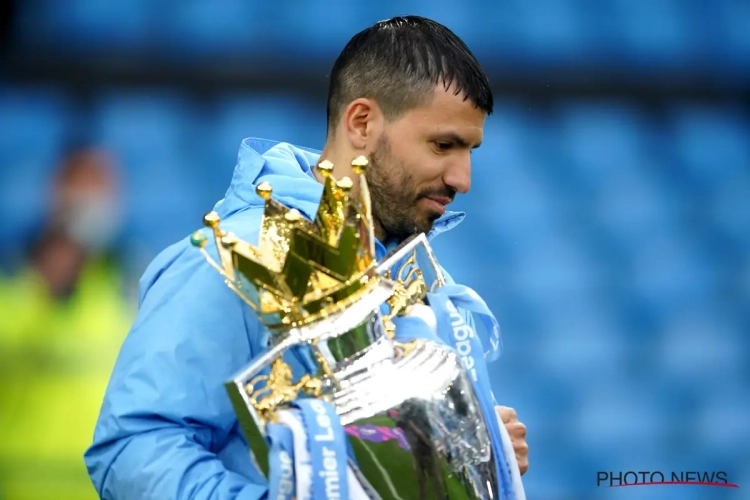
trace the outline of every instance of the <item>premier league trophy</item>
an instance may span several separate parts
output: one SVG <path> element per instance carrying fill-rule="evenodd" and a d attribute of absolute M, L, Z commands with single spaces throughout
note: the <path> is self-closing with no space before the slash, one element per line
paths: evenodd
<path fill-rule="evenodd" d="M 503 450 L 492 444 L 491 431 L 499 423 L 483 411 L 461 354 L 446 344 L 421 337 L 400 342 L 396 329 L 399 319 L 423 307 L 428 294 L 446 283 L 424 234 L 409 240 L 378 264 L 376 260 L 374 231 L 366 177 L 367 159 L 361 156 L 351 164 L 360 182 L 357 190 L 349 178 L 333 179 L 331 162 L 324 161 L 316 167 L 325 179 L 321 202 L 314 222 L 273 199 L 271 186 L 264 182 L 257 186 L 257 193 L 266 201 L 258 245 L 254 246 L 223 230 L 215 211 L 204 216 L 207 229 L 194 233 L 193 242 L 225 279 L 228 286 L 252 308 L 269 333 L 269 348 L 225 385 L 257 466 L 264 474 L 269 475 L 268 426 L 278 421 L 282 412 L 304 399 L 324 400 L 336 411 L 346 435 L 347 464 L 370 498 L 397 499 L 496 499 L 502 497 L 496 463 Z M 310 372 L 295 379 L 287 360 L 289 355 L 305 357 Z M 326 498 L 338 498 L 336 484 L 326 483 Z M 211 257 L 205 247 L 210 240 L 217 244 L 218 260 Z"/>

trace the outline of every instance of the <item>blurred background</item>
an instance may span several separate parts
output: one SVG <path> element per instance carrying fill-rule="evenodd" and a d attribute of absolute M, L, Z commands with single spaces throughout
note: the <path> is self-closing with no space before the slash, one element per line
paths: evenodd
<path fill-rule="evenodd" d="M 515 408 L 529 429 L 530 469 L 524 479 L 529 499 L 747 498 L 750 478 L 750 4 L 747 0 L 541 0 L 390 2 L 327 0 L 256 2 L 247 0 L 29 0 L 3 3 L 0 72 L 0 206 L 4 241 L 0 249 L 0 493 L 2 499 L 95 498 L 80 457 L 89 442 L 109 372 L 136 310 L 137 282 L 149 261 L 164 247 L 190 234 L 229 185 L 241 139 L 253 135 L 321 149 L 324 141 L 327 73 L 350 36 L 379 20 L 401 14 L 420 14 L 445 23 L 467 42 L 489 74 L 496 94 L 496 111 L 486 122 L 484 145 L 475 153 L 473 191 L 455 204 L 469 215 L 454 233 L 435 239 L 439 259 L 457 280 L 475 288 L 490 304 L 503 326 L 505 352 L 491 372 L 498 401 Z M 741 489 L 677 486 L 614 489 L 596 488 L 597 471 L 723 471 Z"/>

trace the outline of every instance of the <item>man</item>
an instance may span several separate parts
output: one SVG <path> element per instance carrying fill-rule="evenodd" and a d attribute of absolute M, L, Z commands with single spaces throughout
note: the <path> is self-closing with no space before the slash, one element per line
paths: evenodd
<path fill-rule="evenodd" d="M 255 186 L 266 180 L 273 186 L 274 197 L 313 220 L 323 188 L 313 169 L 322 158 L 334 162 L 334 177 L 351 176 L 350 161 L 363 154 L 371 159 L 368 171 L 379 259 L 406 237 L 422 231 L 432 238 L 456 226 L 464 216 L 445 209 L 457 193 L 467 193 L 470 186 L 470 151 L 480 145 L 485 117 L 492 111 L 493 101 L 487 78 L 464 43 L 442 25 L 420 17 L 403 17 L 381 22 L 356 35 L 343 50 L 332 70 L 328 103 L 328 136 L 323 152 L 264 140 L 246 139 L 241 146 L 233 179 L 224 199 L 215 207 L 223 222 L 222 227 L 251 242 L 257 242 L 264 201 L 255 194 Z M 139 316 L 123 346 L 107 392 L 91 449 L 85 454 L 91 476 L 103 499 L 225 498 L 256 499 L 266 495 L 262 477 L 247 458 L 247 448 L 222 383 L 265 348 L 263 330 L 253 312 L 223 282 L 186 239 L 165 250 L 150 266 L 141 281 Z M 510 409 L 500 411 L 516 441 L 520 462 L 525 463 L 525 430 Z"/>
<path fill-rule="evenodd" d="M 109 254 L 116 236 L 117 188 L 114 166 L 104 154 L 91 148 L 75 148 L 63 161 L 52 188 L 52 206 L 41 232 L 33 242 L 23 268 L 12 275 L 0 276 L 0 374 L 3 396 L 0 400 L 0 427 L 3 431 L 3 443 L 0 447 L 0 496 L 25 499 L 70 498 L 84 500 L 97 497 L 80 457 L 89 445 L 104 391 L 119 347 L 134 316 L 122 293 L 119 266 Z"/>

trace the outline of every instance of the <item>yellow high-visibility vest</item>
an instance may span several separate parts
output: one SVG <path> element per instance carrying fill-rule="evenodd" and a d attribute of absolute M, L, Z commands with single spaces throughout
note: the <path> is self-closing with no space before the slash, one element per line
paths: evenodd
<path fill-rule="evenodd" d="M 84 268 L 74 294 L 64 302 L 52 300 L 38 276 L 30 270 L 11 278 L 0 277 L 0 498 L 4 500 L 69 499 L 85 500 L 98 498 L 88 477 L 82 455 L 90 444 L 106 386 L 120 346 L 134 318 L 134 310 L 122 295 L 117 271 L 102 263 L 91 263 Z"/>

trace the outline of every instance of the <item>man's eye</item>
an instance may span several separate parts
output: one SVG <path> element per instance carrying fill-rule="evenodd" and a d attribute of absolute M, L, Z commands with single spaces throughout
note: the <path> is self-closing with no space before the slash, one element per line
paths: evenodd
<path fill-rule="evenodd" d="M 450 149 L 452 145 L 451 143 L 443 142 L 435 142 L 435 144 L 438 150 L 445 151 Z"/>

